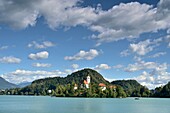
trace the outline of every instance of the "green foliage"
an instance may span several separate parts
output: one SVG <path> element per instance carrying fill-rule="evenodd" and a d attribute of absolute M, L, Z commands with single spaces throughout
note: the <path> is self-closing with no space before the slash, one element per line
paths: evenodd
<path fill-rule="evenodd" d="M 151 95 L 154 97 L 160 97 L 162 89 L 162 87 L 159 87 L 155 88 L 156 89 L 151 91 L 154 93 Z"/>
<path fill-rule="evenodd" d="M 166 86 L 156 88 L 155 91 L 154 95 L 152 96 L 155 97 L 159 97 L 170 98 L 170 82 L 165 85 Z"/>
<path fill-rule="evenodd" d="M 126 96 L 126 94 L 121 86 L 117 86 L 117 97 L 121 97 L 125 98 Z"/>
<path fill-rule="evenodd" d="M 109 82 L 104 79 L 101 74 L 100 74 L 94 70 L 89 69 L 85 69 L 71 74 L 64 78 L 64 77 L 45 78 L 45 79 L 36 80 L 30 85 L 23 88 L 17 88 L 4 91 L 6 92 L 1 92 L 1 94 L 21 95 L 48 95 L 60 97 L 118 97 L 118 93 L 115 90 L 111 89 L 108 88 L 107 90 L 103 91 L 99 88 L 98 84 L 101 83 L 103 83 L 107 85 L 108 86 L 110 85 Z M 83 83 L 87 76 L 90 76 L 91 78 L 90 88 L 89 89 L 83 88 L 85 87 L 80 87 Z M 76 90 L 74 90 L 74 85 L 76 84 L 78 85 L 78 89 Z M 51 90 L 51 93 L 48 92 L 48 90 Z"/>
<path fill-rule="evenodd" d="M 115 81 L 111 82 L 111 84 L 116 85 L 117 85 L 121 86 L 124 90 L 127 96 L 130 97 L 142 97 L 140 96 L 145 97 L 151 96 L 150 95 L 150 93 L 149 89 L 141 85 L 135 80 L 119 80 Z"/>

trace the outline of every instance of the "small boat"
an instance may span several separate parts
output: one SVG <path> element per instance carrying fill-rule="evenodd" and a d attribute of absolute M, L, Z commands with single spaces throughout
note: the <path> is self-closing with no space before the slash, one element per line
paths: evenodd
<path fill-rule="evenodd" d="M 139 97 L 136 97 L 135 100 L 139 100 Z"/>

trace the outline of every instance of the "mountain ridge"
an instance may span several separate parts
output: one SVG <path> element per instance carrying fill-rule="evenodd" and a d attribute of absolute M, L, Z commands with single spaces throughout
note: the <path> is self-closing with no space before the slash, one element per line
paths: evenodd
<path fill-rule="evenodd" d="M 3 78 L 1 76 L 0 78 L 0 89 L 5 89 L 16 88 L 18 86 L 14 84 L 9 82 Z"/>

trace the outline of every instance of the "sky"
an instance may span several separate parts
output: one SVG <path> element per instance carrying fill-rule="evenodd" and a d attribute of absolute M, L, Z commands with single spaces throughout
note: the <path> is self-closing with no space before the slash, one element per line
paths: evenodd
<path fill-rule="evenodd" d="M 42 78 L 59 76 L 64 77 L 71 73 L 84 68 L 91 68 L 96 70 L 104 76 L 104 78 L 110 81 L 117 80 L 121 80 L 134 79 L 143 85 L 151 89 L 165 84 L 170 81 L 170 62 L 169 58 L 170 54 L 170 0 L 97 0 L 20 0 L 0 0 L 0 77 L 4 78 L 8 81 L 17 84 L 25 82 L 31 82 L 34 80 Z"/>

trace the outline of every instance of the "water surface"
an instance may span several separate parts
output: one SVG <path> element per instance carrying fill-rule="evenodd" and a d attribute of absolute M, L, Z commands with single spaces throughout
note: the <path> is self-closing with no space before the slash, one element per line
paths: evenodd
<path fill-rule="evenodd" d="M 44 96 L 0 96 L 0 113 L 170 113 L 170 99 L 156 98 L 140 98 L 140 100 L 136 100 L 133 98 L 118 99 L 112 98 L 60 98 Z"/>

